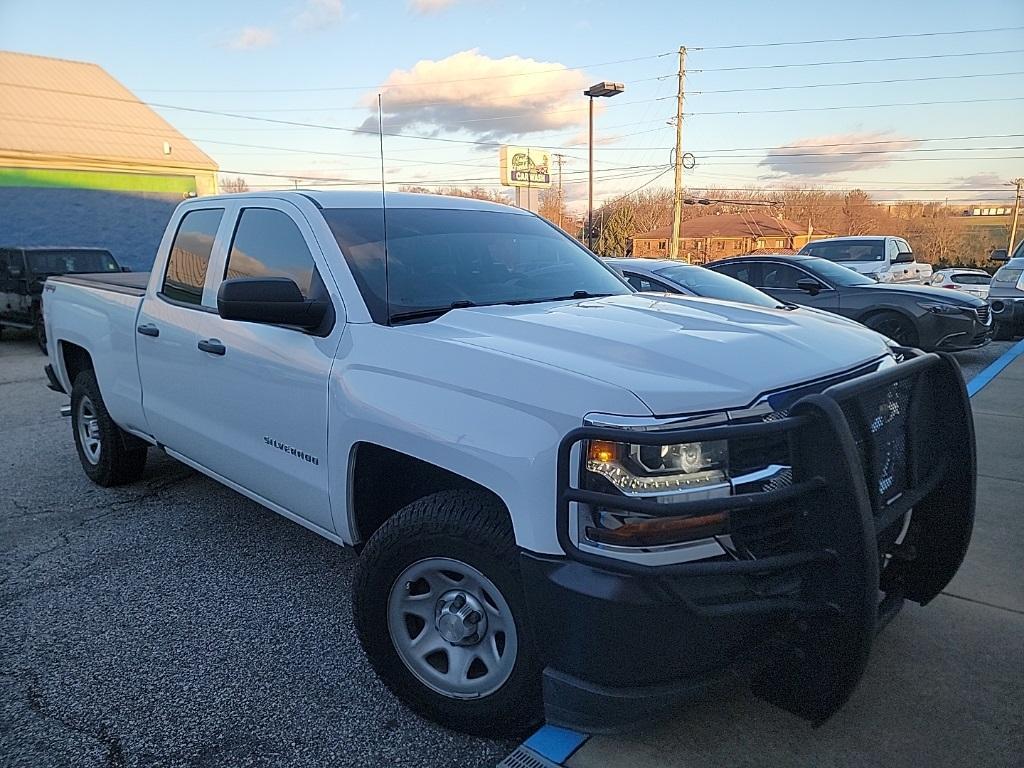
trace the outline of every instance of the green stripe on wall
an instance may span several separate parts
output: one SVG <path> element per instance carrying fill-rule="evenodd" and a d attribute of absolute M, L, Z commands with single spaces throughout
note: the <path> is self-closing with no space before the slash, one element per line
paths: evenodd
<path fill-rule="evenodd" d="M 196 194 L 196 181 L 194 176 L 189 176 L 59 169 L 14 168 L 0 167 L 0 187 L 38 187 L 92 189 L 102 190 L 191 194 Z"/>

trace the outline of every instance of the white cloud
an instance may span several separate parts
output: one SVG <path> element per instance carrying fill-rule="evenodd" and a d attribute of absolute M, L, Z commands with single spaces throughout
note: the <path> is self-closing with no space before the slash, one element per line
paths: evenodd
<path fill-rule="evenodd" d="M 820 177 L 842 172 L 872 169 L 887 165 L 890 161 L 892 151 L 913 147 L 916 140 L 895 136 L 886 132 L 842 134 L 814 137 L 792 142 L 783 149 L 769 150 L 760 165 L 780 176 Z"/>
<path fill-rule="evenodd" d="M 275 42 L 275 34 L 272 29 L 263 27 L 248 26 L 243 28 L 240 32 L 228 41 L 228 47 L 237 50 L 252 50 L 267 47 L 271 45 Z"/>
<path fill-rule="evenodd" d="M 386 80 L 383 87 L 384 127 L 387 132 L 411 128 L 434 133 L 461 131 L 486 140 L 498 140 L 546 131 L 578 128 L 586 124 L 587 105 L 582 93 L 587 83 L 584 75 L 561 64 L 513 56 L 493 60 L 475 49 L 460 52 L 441 60 L 421 60 L 409 70 L 395 70 Z M 362 130 L 377 130 L 377 118 L 375 114 L 364 121 Z M 368 94 L 363 102 L 369 107 L 376 107 L 376 94 Z"/>
<path fill-rule="evenodd" d="M 461 0 L 410 0 L 409 5 L 410 9 L 415 12 L 421 14 L 428 14 L 437 13 L 443 11 L 459 2 Z"/>
<path fill-rule="evenodd" d="M 303 30 L 318 30 L 334 26 L 340 23 L 344 15 L 344 8 L 342 0 L 306 0 L 302 9 L 295 19 L 295 26 Z"/>

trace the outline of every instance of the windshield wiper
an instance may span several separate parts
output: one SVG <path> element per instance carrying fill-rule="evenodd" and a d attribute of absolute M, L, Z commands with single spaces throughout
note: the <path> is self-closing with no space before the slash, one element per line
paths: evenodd
<path fill-rule="evenodd" d="M 437 307 L 406 311 L 397 313 L 389 316 L 389 323 L 439 317 L 454 309 L 473 307 L 477 305 L 471 301 L 465 300 L 456 300 L 446 307 Z"/>
<path fill-rule="evenodd" d="M 541 303 L 557 301 L 566 301 L 576 299 L 584 299 L 608 297 L 617 294 L 607 293 L 593 293 L 583 290 L 577 290 L 573 294 L 560 296 L 532 299 L 512 300 L 500 303 L 508 305 L 519 305 Z"/>

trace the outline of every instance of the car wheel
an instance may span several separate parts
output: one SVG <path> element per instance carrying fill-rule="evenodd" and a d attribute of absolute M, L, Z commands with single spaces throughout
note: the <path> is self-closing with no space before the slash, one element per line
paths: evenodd
<path fill-rule="evenodd" d="M 912 322 L 903 316 L 895 312 L 886 311 L 877 313 L 866 318 L 863 322 L 866 326 L 891 339 L 901 346 L 915 347 L 918 343 L 918 335 Z"/>
<path fill-rule="evenodd" d="M 481 491 L 457 490 L 436 493 L 411 503 L 391 518 L 369 540 L 357 566 L 352 595 L 354 622 L 362 645 L 379 677 L 409 708 L 445 726 L 479 736 L 500 737 L 520 734 L 542 721 L 541 668 L 525 622 L 526 606 L 518 568 L 518 551 L 506 509 L 492 496 Z"/>
<path fill-rule="evenodd" d="M 47 340 L 44 321 L 42 313 L 40 312 L 36 314 L 34 325 L 37 343 L 43 354 L 48 354 L 47 345 Z"/>
<path fill-rule="evenodd" d="M 71 391 L 72 429 L 76 447 L 83 469 L 88 477 L 97 484 L 106 487 L 128 483 L 140 478 L 145 468 L 148 447 L 145 442 L 125 432 L 114 423 L 106 409 L 93 371 L 88 370 L 77 374 Z"/>

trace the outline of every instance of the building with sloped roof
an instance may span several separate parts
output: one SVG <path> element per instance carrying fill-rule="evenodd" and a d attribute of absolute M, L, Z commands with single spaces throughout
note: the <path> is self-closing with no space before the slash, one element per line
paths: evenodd
<path fill-rule="evenodd" d="M 218 164 L 97 64 L 0 51 L 0 104 L 0 187 L 33 187 L 162 193 L 188 196 L 216 193 Z"/>
<path fill-rule="evenodd" d="M 680 230 L 680 258 L 693 263 L 700 263 L 763 249 L 778 252 L 786 250 L 798 250 L 810 240 L 829 236 L 826 232 L 814 231 L 813 236 L 806 227 L 787 219 L 779 218 L 760 212 L 715 214 L 684 220 Z M 671 225 L 633 236 L 631 253 L 634 257 L 667 258 L 672 230 Z"/>

